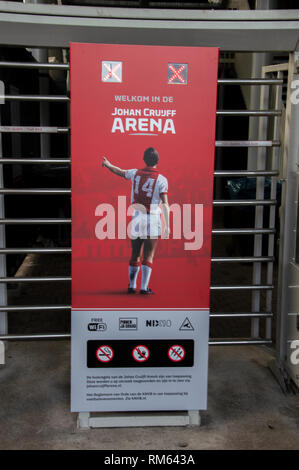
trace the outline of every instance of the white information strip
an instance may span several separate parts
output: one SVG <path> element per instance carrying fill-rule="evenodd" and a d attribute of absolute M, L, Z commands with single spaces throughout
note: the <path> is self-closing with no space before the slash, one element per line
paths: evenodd
<path fill-rule="evenodd" d="M 191 410 L 204 410 L 207 406 L 208 348 L 209 330 L 209 310 L 184 311 L 180 310 L 126 311 L 72 310 L 71 370 L 71 412 L 91 412 Z"/>

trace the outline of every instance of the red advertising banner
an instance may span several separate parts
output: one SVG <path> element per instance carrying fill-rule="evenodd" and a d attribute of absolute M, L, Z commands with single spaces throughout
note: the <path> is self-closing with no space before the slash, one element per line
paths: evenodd
<path fill-rule="evenodd" d="M 209 48 L 111 45 L 95 44 L 71 44 L 71 51 L 72 272 L 72 340 L 71 411 L 121 411 L 194 410 L 207 409 L 210 269 L 218 50 Z"/>
<path fill-rule="evenodd" d="M 92 310 L 209 310 L 213 184 L 218 58 L 218 48 L 85 44 L 71 44 L 71 131 L 72 191 L 72 309 Z M 174 347 L 171 360 L 179 362 Z"/>

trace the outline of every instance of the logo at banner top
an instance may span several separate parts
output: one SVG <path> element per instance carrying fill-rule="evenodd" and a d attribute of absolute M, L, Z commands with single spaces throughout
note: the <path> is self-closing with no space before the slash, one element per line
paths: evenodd
<path fill-rule="evenodd" d="M 122 81 L 122 62 L 110 61 L 102 61 L 102 82 L 111 83 L 111 82 L 116 83 L 121 83 Z"/>
<path fill-rule="evenodd" d="M 101 362 L 106 363 L 111 361 L 114 355 L 114 351 L 113 350 L 110 346 L 106 345 L 102 345 L 97 349 L 96 354 L 97 359 Z"/>
<path fill-rule="evenodd" d="M 135 346 L 132 352 L 133 358 L 138 362 L 144 362 L 148 359 L 150 354 L 149 350 L 146 346 L 142 345 Z"/>
<path fill-rule="evenodd" d="M 187 84 L 188 78 L 188 64 L 169 63 L 168 66 L 168 84 Z"/>

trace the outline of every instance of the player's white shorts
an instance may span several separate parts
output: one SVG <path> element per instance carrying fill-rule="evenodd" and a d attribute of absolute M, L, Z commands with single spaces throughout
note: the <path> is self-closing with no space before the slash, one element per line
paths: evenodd
<path fill-rule="evenodd" d="M 161 220 L 160 213 L 146 213 L 136 210 L 132 218 L 131 225 L 130 235 L 132 239 L 139 238 L 145 238 L 149 237 L 152 238 L 156 238 L 161 235 Z"/>

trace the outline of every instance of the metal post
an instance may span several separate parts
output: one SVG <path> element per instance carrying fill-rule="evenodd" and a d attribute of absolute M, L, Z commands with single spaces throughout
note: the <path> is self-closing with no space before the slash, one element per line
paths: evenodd
<path fill-rule="evenodd" d="M 48 95 L 49 91 L 49 78 L 47 70 L 39 70 L 39 89 L 40 95 Z M 40 158 L 49 158 L 50 154 L 50 136 L 46 134 L 40 134 Z M 40 126 L 48 126 L 50 117 L 49 112 L 49 102 L 41 102 L 39 108 L 40 106 Z M 48 63 L 48 49 L 32 49 L 32 55 L 38 63 Z M 27 3 L 40 4 L 45 3 L 45 0 L 28 0 L 23 3 Z"/>
<path fill-rule="evenodd" d="M 40 134 L 40 158 L 50 158 L 50 134 Z M 50 121 L 49 108 L 49 102 L 40 102 L 40 126 L 48 126 Z M 47 71 L 39 71 L 40 76 L 39 77 L 39 82 L 40 94 L 44 95 L 49 93 L 49 79 Z M 48 55 L 47 50 L 38 50 L 38 62 L 48 62 Z"/>
<path fill-rule="evenodd" d="M 261 53 L 252 53 L 251 78 L 255 78 L 259 77 L 263 66 L 271 62 L 271 54 L 263 52 Z M 251 109 L 259 106 L 261 98 L 260 94 L 262 90 L 255 87 L 252 88 L 250 94 L 250 107 Z M 254 149 L 248 148 L 248 170 L 252 170 L 257 168 L 258 162 L 257 157 L 257 153 Z M 253 119 L 249 117 L 249 139 L 253 140 L 257 138 L 259 131 L 258 123 Z M 255 10 L 265 10 L 269 9 L 269 0 L 255 0 Z"/>
<path fill-rule="evenodd" d="M 222 197 L 223 189 L 223 183 L 219 178 L 214 181 L 214 194 L 216 198 Z M 222 140 L 223 138 L 224 122 L 224 118 L 219 118 L 217 121 L 216 131 L 216 135 L 218 140 Z M 225 94 L 224 86 L 218 86 L 218 95 L 217 99 L 218 103 L 217 105 L 219 109 L 224 109 L 224 92 Z M 218 152 L 215 148 L 215 169 L 221 169 L 222 158 L 223 156 L 223 152 L 222 148 L 219 148 Z M 223 68 L 222 73 L 223 75 Z"/>
<path fill-rule="evenodd" d="M 263 85 L 261 91 L 261 109 L 269 109 L 269 85 Z M 265 177 L 263 176 L 256 179 L 256 199 L 264 200 L 264 193 Z M 258 153 L 257 170 L 266 170 L 266 148 L 259 148 Z M 264 211 L 263 206 L 257 206 L 255 210 L 255 228 L 262 228 L 263 226 Z M 259 126 L 259 139 L 266 140 L 267 136 L 268 119 L 264 117 L 260 119 Z M 253 284 L 257 285 L 261 283 L 261 262 L 257 262 L 253 264 Z M 254 256 L 262 256 L 262 246 L 263 236 L 258 234 L 254 238 Z M 252 312 L 260 312 L 260 297 L 261 299 L 260 291 L 254 291 L 252 294 Z M 259 318 L 252 319 L 251 328 L 251 338 L 259 338 Z M 264 73 L 261 77 L 264 78 Z"/>
<path fill-rule="evenodd" d="M 279 161 L 279 148 L 273 146 L 271 149 L 272 158 L 271 165 L 271 170 L 276 171 L 278 170 Z M 275 251 L 275 235 L 273 233 L 268 235 L 268 256 L 273 258 Z M 282 107 L 282 86 L 277 86 L 275 89 L 275 93 L 274 98 L 275 108 Z M 280 135 L 280 117 L 273 117 L 273 139 L 279 139 Z M 274 264 L 272 260 L 267 263 L 267 284 L 272 284 L 273 280 L 273 268 Z M 271 182 L 271 186 L 270 199 L 277 199 L 277 177 L 272 177 Z M 270 211 L 269 218 L 269 228 L 275 228 L 276 211 L 276 207 L 272 206 L 269 210 Z M 272 335 L 272 319 L 267 317 L 266 321 L 265 338 L 270 339 Z M 272 291 L 266 291 L 266 312 L 272 312 Z M 277 78 L 283 79 L 283 71 L 277 71 Z"/>
<path fill-rule="evenodd" d="M 262 53 L 253 53 L 252 56 L 252 69 L 251 71 L 253 79 L 258 77 L 263 66 L 267 63 L 269 63 L 270 54 Z M 255 109 L 259 107 L 261 100 L 260 93 L 261 95 L 261 88 L 253 87 L 250 91 L 250 109 Z M 258 165 L 257 154 L 256 150 L 249 147 L 248 152 L 248 162 L 247 166 L 248 170 L 252 170 L 256 169 Z M 254 119 L 250 117 L 249 120 L 249 133 L 248 135 L 250 140 L 254 140 L 257 139 L 259 130 L 258 122 Z"/>
<path fill-rule="evenodd" d="M 0 312 L 0 334 L 7 334 L 8 330 L 7 312 Z M 1 282 L 0 287 L 0 305 L 7 305 L 7 285 Z M 0 277 L 6 277 L 6 254 L 0 254 Z M 5 248 L 6 244 L 5 235 L 5 226 L 0 224 L 0 248 Z M 5 218 L 4 205 L 4 195 L 0 195 L 0 218 Z M 3 169 L 3 165 L 0 165 L 0 188 L 4 188 Z M 2 135 L 0 131 L 0 160 L 2 157 Z M 0 105 L 0 126 L 1 124 L 1 103 Z"/>
<path fill-rule="evenodd" d="M 10 101 L 11 123 L 12 126 L 19 126 L 21 121 L 20 116 L 20 101 Z M 11 135 L 12 148 L 11 146 L 12 154 L 16 157 L 21 157 L 21 134 L 15 133 Z M 20 178 L 22 174 L 23 170 L 22 165 L 14 165 L 12 169 L 12 174 L 13 180 Z M 12 85 L 9 86 L 10 92 L 14 95 L 19 95 L 19 89 Z"/>

